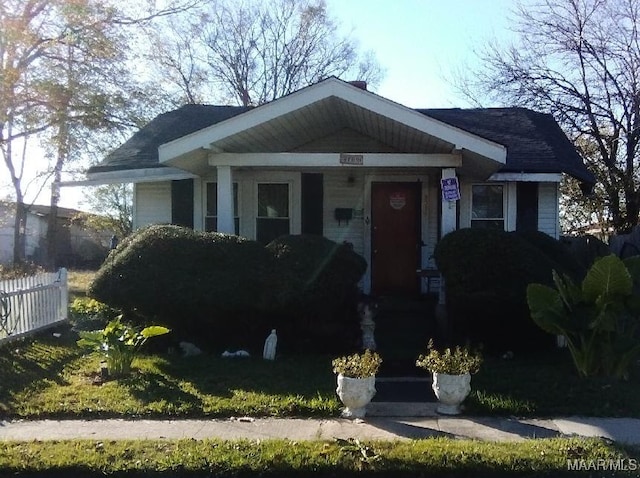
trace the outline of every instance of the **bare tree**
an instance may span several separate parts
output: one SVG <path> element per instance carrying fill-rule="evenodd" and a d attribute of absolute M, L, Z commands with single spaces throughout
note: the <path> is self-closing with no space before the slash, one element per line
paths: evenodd
<path fill-rule="evenodd" d="M 14 189 L 16 204 L 14 227 L 14 262 L 23 262 L 24 255 L 26 219 L 28 208 L 24 199 L 25 190 L 23 182 L 26 166 L 28 141 L 36 134 L 45 130 L 48 126 L 43 118 L 45 111 L 42 98 L 37 97 L 33 87 L 38 75 L 33 74 L 48 47 L 59 40 L 63 33 L 56 30 L 51 21 L 51 3 L 46 0 L 8 0 L 0 3 L 0 149 Z"/>
<path fill-rule="evenodd" d="M 10 174 L 16 202 L 14 249 L 14 263 L 24 260 L 24 234 L 27 209 L 23 180 L 26 168 L 46 173 L 53 178 L 51 200 L 53 221 L 50 225 L 49 244 L 55 244 L 55 221 L 62 170 L 84 138 L 98 128 L 132 126 L 131 108 L 139 97 L 155 92 L 151 90 L 142 93 L 128 73 L 121 45 L 133 34 L 133 27 L 160 17 L 187 10 L 196 0 L 174 1 L 168 9 L 158 9 L 151 3 L 128 6 L 114 0 L 6 0 L 0 3 L 0 147 L 5 165 Z M 46 145 L 54 166 L 49 168 L 49 158 L 28 158 L 26 145 L 36 139 Z"/>
<path fill-rule="evenodd" d="M 164 96 L 163 101 L 173 107 L 177 107 L 187 104 L 197 104 L 205 102 L 212 89 L 212 85 L 207 73 L 206 65 L 204 61 L 196 39 L 199 34 L 199 28 L 193 18 L 177 17 L 160 28 L 151 27 L 146 30 L 151 48 L 147 56 L 150 63 L 150 68 L 157 71 L 164 84 L 163 92 Z"/>
<path fill-rule="evenodd" d="M 598 181 L 596 193 L 604 195 L 600 199 L 607 209 L 604 216 L 610 220 L 610 226 L 618 233 L 627 232 L 638 223 L 640 208 L 639 146 L 640 142 L 640 3 L 636 0 L 535 0 L 518 6 L 513 30 L 517 35 L 517 42 L 507 46 L 494 43 L 481 52 L 482 69 L 469 75 L 458 85 L 467 96 L 476 100 L 485 92 L 490 100 L 531 107 L 552 113 L 575 144 Z"/>
<path fill-rule="evenodd" d="M 132 220 L 133 214 L 133 188 L 131 184 L 123 184 L 119 183 L 99 186 L 91 189 L 89 193 L 85 195 L 84 204 L 90 207 L 94 214 L 83 213 L 77 218 L 82 220 L 86 226 L 92 229 L 100 231 L 113 231 L 120 240 L 132 232 L 133 226 Z"/>
<path fill-rule="evenodd" d="M 329 14 L 324 0 L 215 0 L 204 3 L 200 17 L 186 19 L 187 24 L 163 32 L 162 48 L 153 48 L 151 57 L 159 75 L 178 87 L 180 102 L 200 102 L 220 99 L 247 106 L 265 103 L 330 76 L 363 80 L 374 86 L 381 80 L 383 73 L 372 52 L 360 53 L 354 38 L 341 36 L 338 31 L 338 24 Z"/>

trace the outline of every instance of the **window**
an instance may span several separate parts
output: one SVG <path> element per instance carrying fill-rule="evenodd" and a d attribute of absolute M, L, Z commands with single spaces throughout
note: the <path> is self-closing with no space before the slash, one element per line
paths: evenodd
<path fill-rule="evenodd" d="M 257 185 L 257 192 L 258 208 L 256 222 L 256 240 L 261 243 L 266 244 L 279 236 L 289 234 L 290 229 L 289 194 L 289 185 L 285 183 L 261 183 Z"/>
<path fill-rule="evenodd" d="M 205 231 L 209 232 L 213 231 L 217 231 L 217 216 L 218 212 L 217 203 L 217 183 L 210 183 L 212 182 L 206 184 L 206 199 L 205 222 Z M 233 183 L 234 221 L 235 234 L 239 236 L 238 196 L 238 183 Z"/>
<path fill-rule="evenodd" d="M 471 227 L 484 228 L 488 228 L 504 230 L 504 187 L 501 185 L 494 185 L 472 185 L 472 204 Z"/>

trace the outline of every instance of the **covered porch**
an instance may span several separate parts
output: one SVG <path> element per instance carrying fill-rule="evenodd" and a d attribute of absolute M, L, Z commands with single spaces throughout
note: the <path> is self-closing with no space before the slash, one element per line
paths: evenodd
<path fill-rule="evenodd" d="M 191 178 L 171 184 L 172 209 L 183 217 L 185 224 L 200 230 L 209 230 L 242 235 L 265 243 L 282 234 L 310 233 L 323 235 L 337 242 L 348 242 L 366 259 L 370 266 L 363 280 L 363 291 L 380 295 L 413 294 L 425 289 L 415 270 L 430 268 L 429 258 L 439 237 L 455 229 L 459 223 L 459 195 L 442 201 L 441 181 L 458 186 L 461 177 L 484 182 L 505 163 L 506 147 L 439 121 L 339 80 L 330 79 L 160 146 L 158 159 L 163 166 L 189 174 Z"/>

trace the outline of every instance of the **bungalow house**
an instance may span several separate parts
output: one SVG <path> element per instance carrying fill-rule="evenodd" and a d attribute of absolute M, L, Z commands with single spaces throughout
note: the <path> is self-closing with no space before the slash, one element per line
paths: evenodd
<path fill-rule="evenodd" d="M 85 183 L 134 182 L 134 228 L 154 223 L 172 223 L 203 230 L 238 234 L 265 243 L 283 234 L 317 233 L 338 242 L 348 241 L 370 264 L 363 282 L 364 291 L 378 295 L 416 293 L 425 288 L 416 271 L 434 267 L 429 260 L 440 237 L 457 228 L 491 227 L 509 230 L 539 230 L 558 238 L 558 186 L 563 174 L 571 175 L 589 187 L 595 180 L 552 116 L 521 108 L 463 109 L 410 109 L 366 90 L 365 84 L 330 78 L 258 107 L 187 105 L 157 117 L 96 166 L 89 168 Z"/>

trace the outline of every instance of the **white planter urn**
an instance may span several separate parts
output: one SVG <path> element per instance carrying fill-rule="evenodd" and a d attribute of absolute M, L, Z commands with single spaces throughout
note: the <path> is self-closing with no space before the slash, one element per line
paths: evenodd
<path fill-rule="evenodd" d="M 452 375 L 434 372 L 433 377 L 432 388 L 439 402 L 439 404 L 436 409 L 437 412 L 445 415 L 457 415 L 461 413 L 460 406 L 468 395 L 471 389 L 470 385 L 471 375 L 468 373 L 460 375 Z"/>
<path fill-rule="evenodd" d="M 353 378 L 344 376 L 340 373 L 337 377 L 337 387 L 336 391 L 345 408 L 342 413 L 342 417 L 353 418 L 363 418 L 366 413 L 366 407 L 370 402 L 376 392 L 375 385 L 375 376 L 364 378 Z"/>

